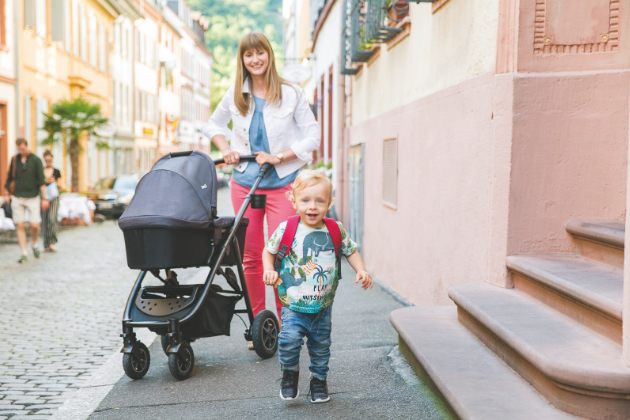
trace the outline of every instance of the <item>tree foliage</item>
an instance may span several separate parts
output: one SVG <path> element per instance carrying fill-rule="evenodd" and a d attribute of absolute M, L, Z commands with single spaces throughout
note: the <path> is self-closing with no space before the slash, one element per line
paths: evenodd
<path fill-rule="evenodd" d="M 45 146 L 51 146 L 56 143 L 65 143 L 65 150 L 70 157 L 72 170 L 72 185 L 73 189 L 77 189 L 79 182 L 79 159 L 81 151 L 80 138 L 86 132 L 90 134 L 96 129 L 107 123 L 108 119 L 101 114 L 100 105 L 91 103 L 88 99 L 80 97 L 73 100 L 63 99 L 52 105 L 51 113 L 44 113 L 44 121 L 43 128 L 47 133 L 47 138 L 40 143 Z M 97 148 L 107 148 L 107 144 L 99 140 L 96 145 Z"/>
<path fill-rule="evenodd" d="M 206 45 L 213 55 L 214 59 L 213 69 L 211 77 L 211 92 L 212 112 L 234 80 L 236 72 L 236 55 L 239 41 L 247 32 L 256 31 L 263 33 L 270 41 L 273 47 L 277 62 L 277 66 L 280 72 L 283 62 L 283 33 L 282 0 L 189 0 L 190 7 L 199 11 L 209 19 L 210 26 L 206 36 Z"/>

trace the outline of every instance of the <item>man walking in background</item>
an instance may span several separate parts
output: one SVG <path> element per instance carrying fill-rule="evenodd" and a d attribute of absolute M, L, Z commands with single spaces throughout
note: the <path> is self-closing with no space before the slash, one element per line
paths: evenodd
<path fill-rule="evenodd" d="M 41 221 L 40 207 L 47 211 L 49 204 L 46 194 L 46 187 L 42 161 L 29 151 L 27 141 L 23 138 L 17 138 L 16 143 L 19 153 L 12 159 L 6 184 L 4 198 L 6 202 L 10 202 L 13 215 L 13 220 L 16 226 L 18 240 L 22 255 L 17 262 L 22 263 L 27 261 L 27 254 L 25 224 L 26 209 L 29 211 L 29 222 L 31 230 L 32 250 L 35 258 L 39 258 L 40 252 L 37 246 L 37 239 L 39 235 L 39 225 Z"/>

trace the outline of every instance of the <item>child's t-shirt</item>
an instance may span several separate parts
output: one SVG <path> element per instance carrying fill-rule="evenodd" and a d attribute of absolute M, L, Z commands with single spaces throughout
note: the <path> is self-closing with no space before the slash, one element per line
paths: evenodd
<path fill-rule="evenodd" d="M 339 280 L 334 246 L 329 232 L 325 225 L 319 228 L 310 228 L 299 222 L 290 253 L 283 259 L 279 275 L 281 282 L 278 287 L 278 292 L 283 305 L 294 311 L 305 313 L 316 313 L 332 305 Z M 287 222 L 282 222 L 268 241 L 265 249 L 272 254 L 277 254 Z M 341 232 L 342 242 L 342 255 L 350 257 L 357 249 L 356 243 L 350 239 L 341 223 L 337 222 Z"/>

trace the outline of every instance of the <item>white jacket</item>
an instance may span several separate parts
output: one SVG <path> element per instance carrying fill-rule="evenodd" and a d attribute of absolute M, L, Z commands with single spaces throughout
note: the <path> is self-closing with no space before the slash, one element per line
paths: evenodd
<path fill-rule="evenodd" d="M 312 162 L 312 152 L 320 147 L 321 137 L 319 127 L 301 87 L 294 85 L 289 86 L 282 84 L 282 100 L 272 104 L 266 104 L 263 111 L 263 115 L 271 154 L 276 155 L 290 148 L 295 152 L 297 159 L 278 164 L 275 168 L 279 178 L 283 178 L 296 171 L 307 163 Z M 232 119 L 233 125 L 230 147 L 241 155 L 252 155 L 249 139 L 249 129 L 254 111 L 252 106 L 245 117 L 241 115 L 234 103 L 234 84 L 227 91 L 208 122 L 201 128 L 201 132 L 210 139 L 219 134 L 227 135 L 228 131 L 227 125 Z M 240 162 L 234 169 L 242 173 L 249 162 Z M 250 93 L 248 80 L 243 85 L 243 93 Z"/>

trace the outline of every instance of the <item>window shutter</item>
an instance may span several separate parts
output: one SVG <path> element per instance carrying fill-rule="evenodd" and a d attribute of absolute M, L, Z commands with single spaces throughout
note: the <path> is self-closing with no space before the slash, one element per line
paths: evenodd
<path fill-rule="evenodd" d="M 99 24 L 99 68 L 101 72 L 106 72 L 106 46 L 105 29 L 103 24 Z"/>
<path fill-rule="evenodd" d="M 32 129 L 31 114 L 31 95 L 25 95 L 24 100 L 24 138 L 31 144 L 31 133 Z"/>
<path fill-rule="evenodd" d="M 74 55 L 78 57 L 80 53 L 79 46 L 79 41 L 80 37 L 79 30 L 79 11 L 78 0 L 72 0 L 72 27 L 73 49 Z"/>
<path fill-rule="evenodd" d="M 43 38 L 47 38 L 47 13 L 46 0 L 36 0 L 35 7 L 35 26 L 36 32 L 39 36 Z"/>
<path fill-rule="evenodd" d="M 382 199 L 384 204 L 397 209 L 397 189 L 398 167 L 398 154 L 397 139 L 388 139 L 383 141 L 383 163 L 382 186 Z"/>
<path fill-rule="evenodd" d="M 79 10 L 80 37 L 80 53 L 82 60 L 87 61 L 87 26 L 86 22 L 85 9 L 82 3 L 81 5 L 80 3 Z"/>
<path fill-rule="evenodd" d="M 89 43 L 89 47 L 90 65 L 95 68 L 97 67 L 97 50 L 98 46 L 97 31 L 97 25 L 96 18 L 93 11 L 91 11 L 89 17 L 89 36 L 90 40 Z"/>
<path fill-rule="evenodd" d="M 65 42 L 66 28 L 66 5 L 64 0 L 51 0 L 51 31 L 52 41 L 61 42 Z"/>
<path fill-rule="evenodd" d="M 140 120 L 140 95 L 138 90 L 135 90 L 135 114 L 135 120 Z"/>
<path fill-rule="evenodd" d="M 24 0 L 24 24 L 25 28 L 33 28 L 35 25 L 35 0 Z"/>

